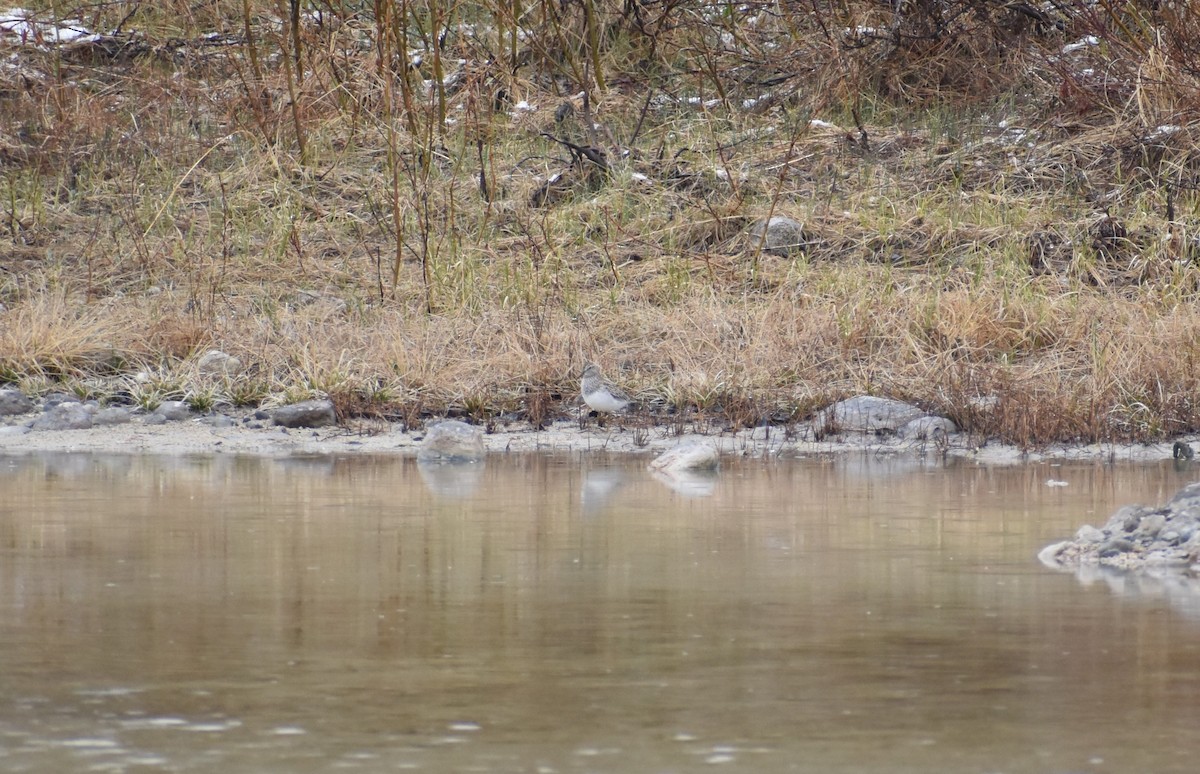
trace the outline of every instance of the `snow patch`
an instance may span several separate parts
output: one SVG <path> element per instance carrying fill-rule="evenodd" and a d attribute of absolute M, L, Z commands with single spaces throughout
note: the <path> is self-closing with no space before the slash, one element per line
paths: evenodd
<path fill-rule="evenodd" d="M 1062 54 L 1068 54 L 1083 49 L 1099 45 L 1100 41 L 1098 37 L 1089 35 L 1071 43 L 1064 45 L 1062 49 Z"/>
<path fill-rule="evenodd" d="M 65 19 L 57 22 L 39 20 L 33 12 L 19 7 L 14 7 L 0 13 L 0 41 L 14 42 L 19 45 L 41 47 L 56 44 L 99 40 L 98 36 L 85 27 L 79 19 Z"/>

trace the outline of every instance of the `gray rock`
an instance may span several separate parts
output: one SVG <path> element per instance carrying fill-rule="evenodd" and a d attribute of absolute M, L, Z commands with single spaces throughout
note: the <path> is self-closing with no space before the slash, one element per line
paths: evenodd
<path fill-rule="evenodd" d="M 754 244 L 762 243 L 764 251 L 771 254 L 785 256 L 802 251 L 809 240 L 803 229 L 803 224 L 789 217 L 776 215 L 765 221 L 760 220 L 752 226 L 749 233 Z"/>
<path fill-rule="evenodd" d="M 270 412 L 271 418 L 274 424 L 289 428 L 312 427 L 319 427 L 336 424 L 336 413 L 333 403 L 328 399 L 321 400 L 311 400 L 280 407 Z"/>
<path fill-rule="evenodd" d="M 37 431 L 49 431 L 83 429 L 93 427 L 93 411 L 77 401 L 60 403 L 43 412 L 31 425 L 31 429 Z"/>
<path fill-rule="evenodd" d="M 1140 538 L 1144 538 L 1153 539 L 1159 535 L 1166 523 L 1166 517 L 1163 513 L 1157 512 L 1148 515 L 1140 521 L 1134 533 Z"/>
<path fill-rule="evenodd" d="M 1130 505 L 1119 508 L 1109 519 L 1103 530 L 1108 534 L 1116 534 L 1126 532 L 1136 527 L 1142 517 L 1149 509 L 1142 506 Z"/>
<path fill-rule="evenodd" d="M 897 430 L 897 434 L 900 438 L 908 440 L 938 440 L 958 432 L 957 425 L 948 418 L 929 415 L 918 418 L 908 422 Z"/>
<path fill-rule="evenodd" d="M 17 425 L 0 426 L 0 444 L 5 437 L 15 437 L 27 434 L 30 430 L 30 425 L 25 424 Z"/>
<path fill-rule="evenodd" d="M 151 413 L 146 415 L 142 419 L 142 423 L 146 425 L 160 425 L 165 424 L 168 420 L 163 415 L 156 413 Z"/>
<path fill-rule="evenodd" d="M 1091 565 L 1099 565 L 1126 570 L 1144 570 L 1148 567 L 1188 568 L 1200 562 L 1200 481 L 1184 487 L 1162 506 L 1152 507 L 1136 505 L 1124 506 L 1112 514 L 1102 530 L 1086 525 L 1078 530 L 1073 540 L 1052 544 L 1039 553 L 1039 559 L 1051 567 L 1077 569 Z"/>
<path fill-rule="evenodd" d="M 1133 542 L 1129 540 L 1121 538 L 1114 538 L 1101 545 L 1098 551 L 1099 558 L 1107 558 L 1111 557 L 1134 550 L 1135 546 Z"/>
<path fill-rule="evenodd" d="M 157 415 L 162 417 L 166 421 L 179 421 L 187 419 L 192 415 L 191 409 L 185 401 L 163 401 L 152 413 L 152 415 Z"/>
<path fill-rule="evenodd" d="M 7 389 L 0 389 L 0 415 L 14 415 L 28 413 L 34 410 L 34 405 L 31 399 L 18 390 L 5 388 Z"/>
<path fill-rule="evenodd" d="M 68 403 L 81 403 L 80 399 L 76 396 L 72 394 L 60 392 L 54 392 L 46 395 L 43 400 L 43 410 L 47 411 L 61 404 Z"/>
<path fill-rule="evenodd" d="M 224 428 L 236 426 L 239 423 L 231 417 L 221 414 L 214 414 L 203 419 L 203 423 L 215 428 Z"/>
<path fill-rule="evenodd" d="M 125 407 L 111 407 L 97 410 L 92 418 L 94 426 L 110 426 L 128 423 L 132 420 L 133 410 Z"/>
<path fill-rule="evenodd" d="M 240 359 L 219 350 L 210 350 L 197 361 L 197 369 L 200 374 L 212 376 L 235 375 L 243 369 Z"/>
<path fill-rule="evenodd" d="M 842 431 L 876 433 L 896 430 L 915 420 L 926 416 L 925 412 L 913 405 L 892 399 L 872 396 L 858 396 L 837 403 L 819 412 L 814 423 L 816 427 L 835 432 Z"/>
<path fill-rule="evenodd" d="M 1169 500 L 1168 504 L 1178 510 L 1193 507 L 1200 507 L 1200 482 L 1194 482 L 1184 487 Z"/>
<path fill-rule="evenodd" d="M 428 428 L 417 454 L 419 461 L 458 462 L 471 462 L 483 459 L 485 452 L 481 429 L 457 420 L 445 420 Z"/>

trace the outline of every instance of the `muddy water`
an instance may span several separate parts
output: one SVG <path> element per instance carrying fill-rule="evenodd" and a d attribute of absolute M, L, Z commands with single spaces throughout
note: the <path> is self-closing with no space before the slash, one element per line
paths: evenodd
<path fill-rule="evenodd" d="M 413 460 L 181 458 L 52 455 L 0 458 L 0 771 L 443 772 L 1193 772 L 1200 746 L 1200 595 L 1186 585 L 1050 572 L 1034 562 L 1035 550 L 1128 502 L 1160 500 L 1194 477 L 1165 465 L 992 468 L 863 458 L 794 462 L 730 462 L 717 478 L 663 482 L 643 472 L 644 459 L 498 456 L 467 470 L 420 468 Z"/>

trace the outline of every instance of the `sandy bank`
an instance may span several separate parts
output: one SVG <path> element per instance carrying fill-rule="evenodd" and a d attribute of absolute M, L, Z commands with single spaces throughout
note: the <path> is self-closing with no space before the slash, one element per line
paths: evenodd
<path fill-rule="evenodd" d="M 525 423 L 500 424 L 483 438 L 488 452 L 592 452 L 657 454 L 686 440 L 704 439 L 714 443 L 723 455 L 800 457 L 856 453 L 931 455 L 970 459 L 985 464 L 1013 464 L 1050 459 L 1089 459 L 1108 462 L 1163 459 L 1171 456 L 1170 444 L 1134 445 L 1103 444 L 1049 447 L 1029 452 L 1002 444 L 981 442 L 959 433 L 937 442 L 899 439 L 891 435 L 847 433 L 815 440 L 808 426 L 754 428 L 735 432 L 699 432 L 695 429 L 679 434 L 674 426 L 583 428 L 576 421 L 561 420 L 538 432 Z M 415 454 L 425 432 L 404 430 L 400 425 L 377 422 L 359 429 L 352 427 L 293 429 L 245 422 L 236 414 L 230 426 L 215 425 L 208 417 L 153 425 L 137 422 L 75 430 L 30 431 L 19 416 L 0 426 L 0 453 L 51 451 L 176 454 L 246 454 L 268 456 L 307 454 Z"/>

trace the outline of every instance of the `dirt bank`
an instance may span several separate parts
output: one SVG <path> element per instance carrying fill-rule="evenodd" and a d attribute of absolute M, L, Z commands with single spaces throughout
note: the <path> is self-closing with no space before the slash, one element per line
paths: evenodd
<path fill-rule="evenodd" d="M 847 433 L 816 440 L 808 426 L 762 427 L 734 432 L 700 432 L 693 428 L 680 433 L 675 426 L 601 428 L 592 423 L 583 429 L 577 420 L 560 420 L 539 431 L 522 422 L 499 424 L 483 438 L 488 452 L 594 452 L 656 454 L 686 440 L 703 438 L 715 444 L 723 455 L 797 457 L 855 453 L 931 455 L 971 459 L 983 464 L 1014 464 L 1050 459 L 1092 459 L 1100 461 L 1139 461 L 1169 457 L 1172 449 L 1166 444 L 1138 445 L 1057 445 L 1033 451 L 993 442 L 980 445 L 962 432 L 936 442 L 899 439 L 890 435 Z M 134 421 L 120 425 L 73 430 L 31 431 L 20 421 L 0 427 L 0 453 L 47 451 L 178 454 L 246 454 L 272 456 L 303 454 L 415 454 L 425 432 L 383 422 L 347 427 L 289 429 L 250 421 L 248 415 L 223 415 L 229 422 L 225 427 L 206 417 L 153 425 Z"/>

